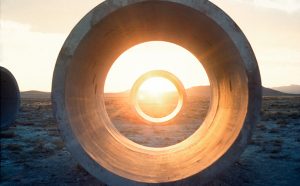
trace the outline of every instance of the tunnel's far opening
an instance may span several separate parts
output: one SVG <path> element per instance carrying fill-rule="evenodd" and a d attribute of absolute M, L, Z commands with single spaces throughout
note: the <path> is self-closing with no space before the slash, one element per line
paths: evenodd
<path fill-rule="evenodd" d="M 134 46 L 122 53 L 115 61 L 109 71 L 105 81 L 104 90 L 104 95 L 106 111 L 114 127 L 124 136 L 134 142 L 149 147 L 165 147 L 179 143 L 191 136 L 201 125 L 204 120 L 210 105 L 210 89 L 208 76 L 200 61 L 190 52 L 184 48 L 171 42 L 159 41 L 148 41 Z M 144 83 L 139 84 L 140 89 L 135 94 L 137 99 L 133 99 L 132 94 L 132 90 L 141 77 L 144 81 Z M 157 75 L 156 71 L 163 71 L 163 75 Z M 173 82 L 169 78 L 174 78 Z"/>
<path fill-rule="evenodd" d="M 176 76 L 171 73 L 167 71 L 159 70 L 154 70 L 148 72 L 144 74 L 136 80 L 131 90 L 130 96 L 132 104 L 137 116 L 138 116 L 143 120 L 148 123 L 161 124 L 170 122 L 175 119 L 176 115 L 177 117 L 182 108 L 185 102 L 186 94 L 185 89 L 180 80 Z M 154 113 L 158 113 L 158 116 L 152 116 L 148 114 L 143 111 L 138 98 L 138 94 L 141 94 L 141 88 L 146 88 L 144 83 L 148 81 L 148 86 L 150 80 L 153 84 L 148 87 L 148 89 L 144 90 L 147 93 L 153 94 L 154 93 L 159 93 L 162 95 L 156 95 L 154 99 L 148 96 L 145 100 L 142 105 L 145 107 L 151 109 L 147 112 Z M 161 92 L 167 90 L 169 84 L 175 86 L 175 95 L 177 92 L 177 100 L 171 100 L 175 98 L 173 97 L 174 93 L 170 92 Z M 177 101 L 173 110 L 169 111 L 167 106 L 171 106 Z M 163 86 L 158 86 L 167 80 L 169 82 Z M 163 114 L 168 111 L 170 113 L 163 115 Z M 156 80 L 159 81 L 152 82 Z M 145 93 L 141 95 L 146 95 Z"/>

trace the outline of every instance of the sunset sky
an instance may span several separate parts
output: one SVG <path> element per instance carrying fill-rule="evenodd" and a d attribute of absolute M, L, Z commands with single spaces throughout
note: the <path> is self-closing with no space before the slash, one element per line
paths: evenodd
<path fill-rule="evenodd" d="M 51 84 L 53 71 L 57 56 L 64 41 L 73 27 L 85 14 L 102 1 L 98 0 L 0 0 L 1 27 L 0 36 L 0 65 L 10 70 L 16 78 L 22 91 L 29 90 L 51 91 Z M 244 32 L 251 44 L 255 53 L 260 67 L 263 86 L 270 87 L 293 84 L 300 84 L 300 0 L 211 0 L 231 16 Z M 171 54 L 165 58 L 172 62 L 179 57 L 170 55 L 175 54 L 180 56 L 190 63 L 190 66 L 183 68 L 178 67 L 183 72 L 176 72 L 185 85 L 189 87 L 208 83 L 207 78 L 197 72 L 203 71 L 201 66 L 194 61 L 198 61 L 186 51 L 178 46 L 174 46 L 173 44 L 163 43 L 159 46 L 155 43 L 150 45 L 146 46 L 140 46 L 135 49 L 144 52 L 147 47 L 150 56 L 154 51 L 157 56 L 161 51 Z M 106 81 L 111 81 L 110 86 L 106 87 L 108 91 L 118 91 L 127 87 L 120 87 L 123 84 L 116 74 L 112 72 L 111 77 Z M 140 68 L 135 69 L 138 73 L 131 77 L 131 81 L 143 72 Z M 152 64 L 152 70 L 159 67 Z M 184 52 L 175 52 L 180 50 Z M 185 55 L 189 57 L 182 57 Z M 116 69 L 118 65 L 116 62 Z"/>

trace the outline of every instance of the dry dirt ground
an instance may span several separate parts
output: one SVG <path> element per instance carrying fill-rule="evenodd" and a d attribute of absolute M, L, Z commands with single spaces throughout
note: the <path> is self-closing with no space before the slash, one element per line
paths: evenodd
<path fill-rule="evenodd" d="M 44 99 L 37 99 L 33 100 L 27 99 L 22 101 L 20 112 L 16 121 L 9 129 L 1 132 L 1 185 L 97 185 L 103 185 L 82 168 L 72 157 L 65 147 L 58 130 L 56 122 L 52 115 L 51 104 L 50 100 Z M 283 185 L 300 185 L 300 97 L 264 97 L 263 106 L 261 113 L 261 122 L 258 123 L 251 142 L 238 161 L 227 171 L 215 178 L 209 185 L 223 185 L 228 186 L 249 185 L 272 185 L 276 186 Z M 164 146 L 173 144 L 184 139 L 195 130 L 198 128 L 205 114 L 209 104 L 208 100 L 191 101 L 189 104 L 195 104 L 190 107 L 195 109 L 184 110 L 181 117 L 177 119 L 178 125 L 162 126 L 158 128 L 148 125 L 146 128 L 141 125 L 135 116 L 127 113 L 132 111 L 124 108 L 124 104 L 107 99 L 106 103 L 108 112 L 119 131 L 132 140 L 145 145 L 152 146 Z M 148 135 L 144 135 L 145 131 L 148 131 Z"/>
<path fill-rule="evenodd" d="M 209 108 L 209 97 L 188 97 L 185 104 L 182 109 L 176 117 L 165 124 L 154 124 L 148 123 L 139 118 L 133 107 L 130 103 L 130 99 L 125 97 L 119 98 L 117 99 L 113 97 L 105 97 L 105 103 L 107 112 L 112 122 L 119 132 L 136 143 L 151 147 L 164 147 L 172 145 L 182 141 L 187 138 L 199 128 Z M 164 111 L 167 116 L 174 109 L 169 109 L 177 106 L 177 100 L 169 101 L 169 104 L 146 104 L 142 102 L 142 110 L 147 114 L 154 117 L 160 111 Z M 165 112 L 168 109 L 170 112 Z"/>

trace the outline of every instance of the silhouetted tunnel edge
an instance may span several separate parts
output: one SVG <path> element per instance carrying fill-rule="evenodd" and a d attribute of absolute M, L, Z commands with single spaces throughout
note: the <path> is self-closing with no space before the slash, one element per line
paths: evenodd
<path fill-rule="evenodd" d="M 15 121 L 20 105 L 20 94 L 17 82 L 15 78 L 11 72 L 5 68 L 0 66 L 0 71 L 1 91 L 1 116 L 0 114 L 1 122 L 1 129 L 6 129 Z"/>
<path fill-rule="evenodd" d="M 52 92 L 52 99 L 54 112 L 67 147 L 72 154 L 85 169 L 100 180 L 110 185 L 176 184 L 191 185 L 208 182 L 231 165 L 245 149 L 255 123 L 258 119 L 261 103 L 261 84 L 259 71 L 255 56 L 247 39 L 235 23 L 220 9 L 208 1 L 203 0 L 195 1 L 173 0 L 132 0 L 128 1 L 110 0 L 102 3 L 85 16 L 75 27 L 66 40 L 58 57 L 53 77 Z M 148 41 L 165 41 L 177 44 L 192 52 L 201 62 L 206 71 L 209 78 L 212 91 L 210 109 L 201 127 L 189 138 L 178 144 L 163 148 L 150 148 L 139 145 L 129 140 L 118 132 L 111 122 L 106 112 L 103 96 L 103 89 L 106 76 L 112 64 L 124 51 L 133 46 Z"/>

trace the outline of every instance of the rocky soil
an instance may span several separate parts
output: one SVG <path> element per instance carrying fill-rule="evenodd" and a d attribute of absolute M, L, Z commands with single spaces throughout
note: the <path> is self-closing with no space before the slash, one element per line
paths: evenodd
<path fill-rule="evenodd" d="M 65 147 L 58 130 L 56 122 L 52 115 L 51 104 L 50 99 L 23 99 L 18 117 L 14 124 L 7 130 L 1 130 L 1 185 L 95 185 L 104 185 L 93 177 L 80 166 L 72 157 Z M 258 123 L 251 142 L 238 161 L 227 171 L 215 178 L 212 182 L 206 185 L 219 185 L 232 186 L 245 185 L 249 186 L 256 185 L 263 186 L 271 185 L 275 186 L 288 185 L 300 185 L 300 97 L 264 97 L 263 106 L 261 113 L 261 121 Z M 121 133 L 134 141 L 151 146 L 163 146 L 172 144 L 182 140 L 196 129 L 205 115 L 205 111 L 208 107 L 208 101 L 200 100 L 197 104 L 201 103 L 198 107 L 200 110 L 185 112 L 185 118 L 181 118 L 181 121 L 189 121 L 190 130 L 182 130 L 182 125 L 177 129 L 171 129 L 177 133 L 178 138 L 168 136 L 167 140 L 162 138 L 160 130 L 151 129 L 153 133 L 143 139 L 143 129 L 136 133 L 128 129 L 128 126 L 137 121 L 134 117 L 128 119 L 127 126 L 120 126 L 120 122 L 125 124 L 122 109 L 120 109 L 112 116 L 112 120 Z M 118 109 L 107 106 L 107 110 L 111 114 Z M 169 129 L 164 128 L 164 135 Z M 108 101 L 107 104 L 113 104 L 112 101 Z M 184 135 L 178 132 L 183 131 Z"/>

